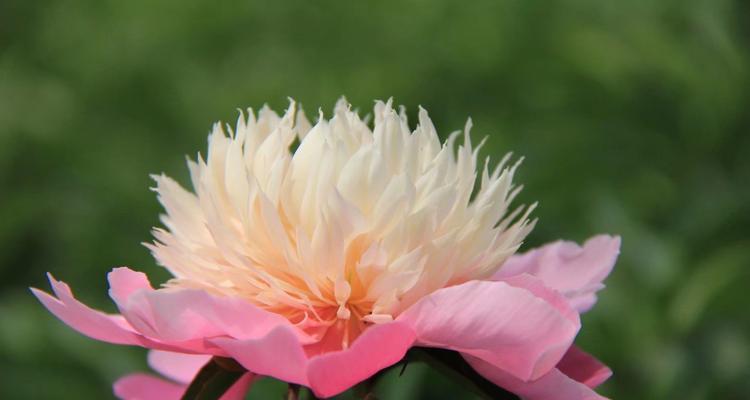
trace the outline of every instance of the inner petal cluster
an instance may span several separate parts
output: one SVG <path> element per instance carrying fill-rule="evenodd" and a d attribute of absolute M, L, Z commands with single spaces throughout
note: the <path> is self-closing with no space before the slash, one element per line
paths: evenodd
<path fill-rule="evenodd" d="M 486 160 L 479 175 L 477 164 L 479 146 L 472 146 L 469 121 L 462 132 L 453 132 L 443 144 L 425 110 L 419 109 L 417 129 L 411 130 L 404 112 L 396 112 L 389 101 L 375 103 L 372 128 L 342 98 L 329 121 L 321 114 L 313 127 L 293 102 L 282 117 L 266 107 L 240 115 L 235 128 L 215 124 L 210 135 L 207 157 L 188 162 L 194 193 L 164 175 L 154 177 L 159 198 L 167 213 L 160 218 L 165 228 L 154 228 L 155 243 L 148 245 L 157 260 L 175 276 L 165 286 L 198 288 L 224 296 L 241 297 L 265 309 L 283 315 L 302 330 L 321 339 L 315 351 L 345 348 L 369 325 L 390 321 L 408 306 L 437 289 L 491 276 L 518 248 L 535 223 L 527 219 L 534 206 L 510 209 L 510 203 L 520 190 L 511 183 L 518 164 L 508 165 L 508 155 L 491 171 Z"/>

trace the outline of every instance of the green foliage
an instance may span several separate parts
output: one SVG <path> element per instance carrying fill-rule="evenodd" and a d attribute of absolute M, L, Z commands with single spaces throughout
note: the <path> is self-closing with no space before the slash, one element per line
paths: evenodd
<path fill-rule="evenodd" d="M 49 316 L 25 289 L 29 285 L 46 288 L 45 270 L 69 282 L 83 300 L 113 312 L 106 296 L 105 273 L 115 265 L 130 265 L 147 271 L 156 283 L 167 277 L 139 243 L 147 240 L 160 212 L 147 174 L 165 172 L 187 183 L 183 156 L 205 150 L 205 136 L 213 120 L 234 121 L 236 107 L 269 105 L 282 110 L 290 95 L 314 112 L 320 106 L 327 112 L 341 94 L 365 111 L 374 99 L 392 96 L 415 116 L 416 105 L 427 107 L 441 133 L 461 128 L 468 114 L 474 119 L 475 133 L 490 136 L 485 152 L 497 160 L 510 149 L 527 157 L 518 179 L 525 184 L 522 202 L 540 201 L 538 228 L 531 235 L 528 246 L 563 237 L 578 240 L 602 231 L 623 234 L 623 254 L 596 308 L 585 316 L 579 343 L 613 367 L 615 374 L 601 392 L 615 398 L 661 399 L 746 398 L 750 395 L 750 315 L 747 311 L 750 254 L 747 228 L 750 224 L 750 68 L 750 6 L 740 0 L 624 1 L 558 0 L 350 2 L 318 1 L 87 1 L 3 0 L 0 4 L 0 378 L 0 399 L 111 398 L 110 384 L 118 375 L 145 368 L 144 350 L 104 345 L 77 335 Z M 389 373 L 381 389 L 384 398 L 458 398 L 463 390 L 416 364 L 401 378 Z M 254 390 L 250 398 L 266 398 L 284 388 L 269 381 Z"/>

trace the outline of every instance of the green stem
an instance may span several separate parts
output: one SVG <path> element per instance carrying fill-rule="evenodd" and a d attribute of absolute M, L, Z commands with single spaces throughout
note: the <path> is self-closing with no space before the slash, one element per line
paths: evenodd
<path fill-rule="evenodd" d="M 290 383 L 288 386 L 286 400 L 299 400 L 300 387 L 299 385 Z"/>
<path fill-rule="evenodd" d="M 214 400 L 218 399 L 238 381 L 246 371 L 244 368 L 231 359 L 219 357 L 213 357 L 199 372 L 193 380 L 182 397 L 181 400 Z"/>

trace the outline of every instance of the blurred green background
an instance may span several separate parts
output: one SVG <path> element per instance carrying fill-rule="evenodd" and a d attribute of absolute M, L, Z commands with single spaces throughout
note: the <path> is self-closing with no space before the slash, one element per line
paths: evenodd
<path fill-rule="evenodd" d="M 473 117 L 476 136 L 490 135 L 485 151 L 496 159 L 509 150 L 527 157 L 517 180 L 526 186 L 521 202 L 540 201 L 538 226 L 528 239 L 528 247 L 559 238 L 581 240 L 600 231 L 623 235 L 623 252 L 596 309 L 585 315 L 579 343 L 614 368 L 615 375 L 600 391 L 616 399 L 750 399 L 750 157 L 750 2 L 735 0 L 575 0 L 343 2 L 325 1 L 89 1 L 1 0 L 0 13 L 0 399 L 98 399 L 111 397 L 110 383 L 123 373 L 146 369 L 143 350 L 105 345 L 78 335 L 44 311 L 27 290 L 28 285 L 47 289 L 46 270 L 69 282 L 82 300 L 112 312 L 104 275 L 114 265 L 128 265 L 146 271 L 157 283 L 167 277 L 142 246 L 160 211 L 147 174 L 163 172 L 188 183 L 184 155 L 204 151 L 207 131 L 214 120 L 235 121 L 237 107 L 269 105 L 281 111 L 291 95 L 314 113 L 321 106 L 328 114 L 340 94 L 364 111 L 376 100 L 393 96 L 413 113 L 420 104 L 428 109 L 442 135 L 461 128 L 467 116 Z M 464 398 L 462 388 L 417 365 L 400 378 L 390 375 L 381 391 L 382 398 Z M 252 392 L 250 398 L 280 398 L 281 385 L 268 381 Z"/>

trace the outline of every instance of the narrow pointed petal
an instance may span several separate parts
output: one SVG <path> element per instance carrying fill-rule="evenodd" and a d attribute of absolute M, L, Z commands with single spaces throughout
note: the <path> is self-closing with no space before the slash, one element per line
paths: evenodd
<path fill-rule="evenodd" d="M 532 291 L 503 282 L 471 281 L 464 284 L 439 290 L 421 300 L 401 314 L 397 320 L 408 323 L 415 331 L 418 345 L 447 348 L 477 357 L 521 380 L 533 380 L 543 375 L 555 366 L 570 346 L 580 326 L 569 319 L 567 315 L 541 297 L 535 295 Z"/>

